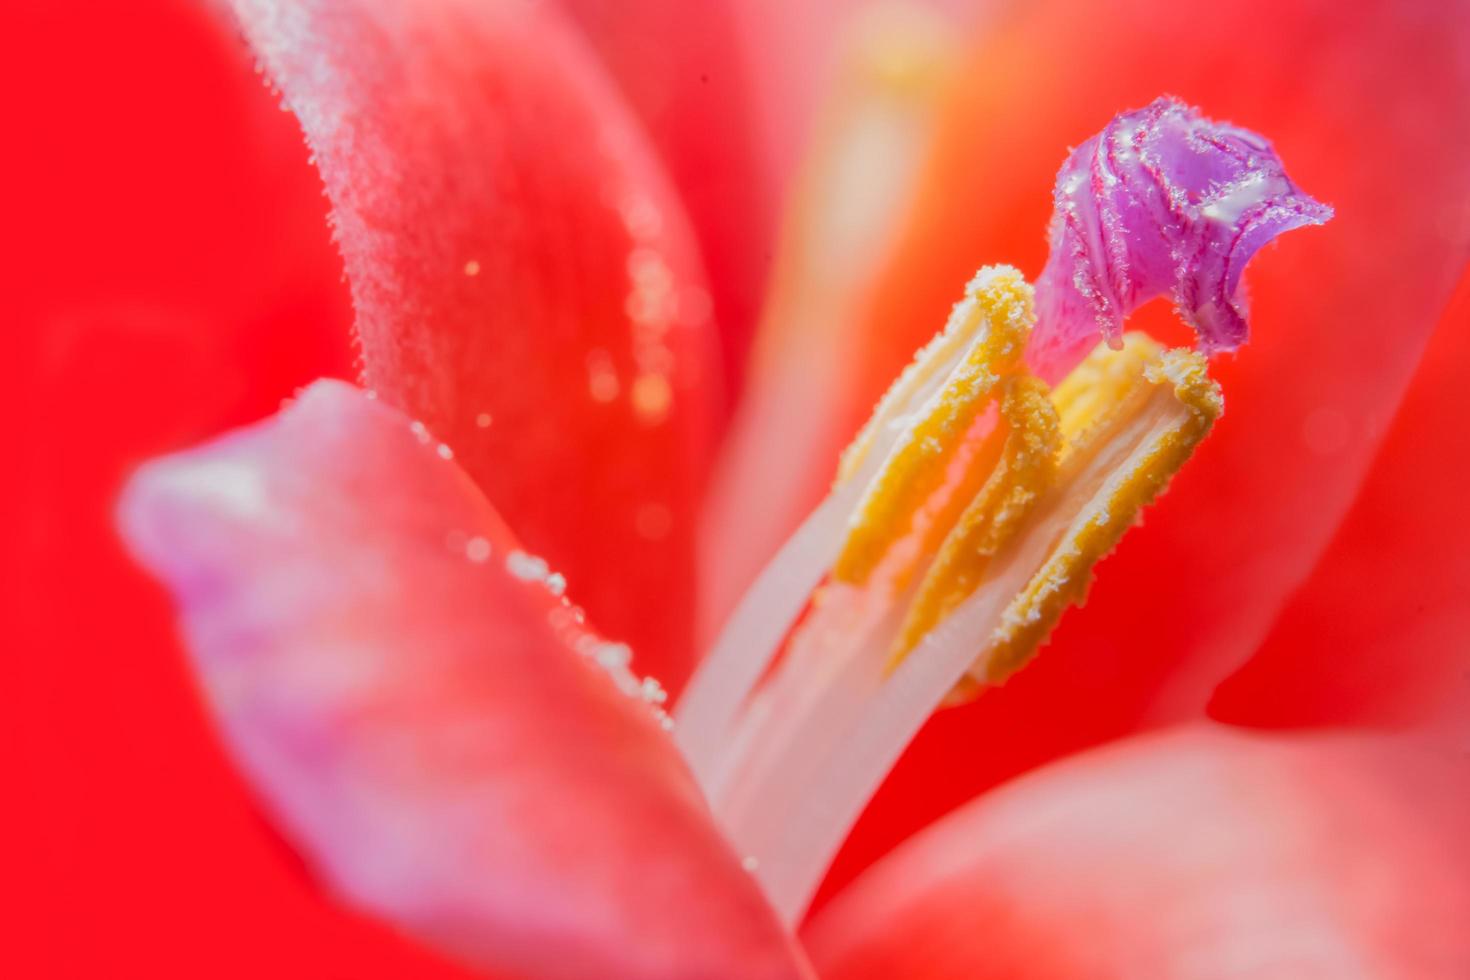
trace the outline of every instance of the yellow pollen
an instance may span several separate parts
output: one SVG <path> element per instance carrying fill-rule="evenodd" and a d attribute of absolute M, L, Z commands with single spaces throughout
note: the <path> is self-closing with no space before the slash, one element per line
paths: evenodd
<path fill-rule="evenodd" d="M 948 533 L 908 610 L 889 664 L 894 667 L 932 629 L 980 586 L 992 558 L 1022 529 L 1033 506 L 1053 483 L 1061 440 L 1059 424 L 1045 384 L 1032 376 L 1012 378 L 1002 401 L 1003 426 L 992 435 L 997 441 L 1004 440 L 998 464 L 981 474 L 983 482 Z"/>
<path fill-rule="evenodd" d="M 1133 413 L 1150 392 L 1149 386 L 1140 383 L 1146 366 L 1160 357 L 1164 349 L 1143 332 L 1128 332 L 1116 350 L 1100 345 L 1057 385 L 1052 394 L 1066 444 L 1071 448 L 1086 442 L 1088 430 L 1105 427 L 1118 418 Z"/>
<path fill-rule="evenodd" d="M 885 427 L 901 421 L 908 424 L 865 492 L 833 570 L 834 579 L 862 585 L 895 543 L 911 533 L 916 515 L 944 481 L 947 467 L 981 412 L 1002 394 L 1007 378 L 1025 371 L 1022 354 L 1034 320 L 1032 290 L 1017 270 L 1007 267 L 986 267 L 970 282 L 965 299 L 955 308 L 944 331 L 924 348 L 880 402 L 871 420 L 844 456 L 839 471 L 839 483 L 859 471 Z M 932 392 L 940 369 L 955 365 Z"/>
<path fill-rule="evenodd" d="M 1209 377 L 1204 356 L 1188 350 L 1170 350 L 1142 360 L 1137 352 L 1153 342 L 1142 342 L 1117 352 L 1100 346 L 1078 370 L 1100 370 L 1101 382 L 1114 398 L 1089 412 L 1076 411 L 1062 426 L 1076 433 L 1062 455 L 1057 485 L 1036 512 L 1039 533 L 1060 532 L 1045 562 L 1006 609 L 989 650 L 983 652 L 971 677 L 982 683 L 997 684 L 1025 664 L 1048 637 L 1065 609 L 1084 600 L 1095 564 L 1110 552 L 1193 453 L 1224 409 L 1219 386 Z M 1130 364 L 1127 373 L 1111 371 L 1113 360 Z"/>
<path fill-rule="evenodd" d="M 1032 289 L 1014 268 L 994 265 L 979 271 L 940 335 L 925 347 L 890 389 L 840 463 L 838 484 L 859 478 L 866 483 L 831 573 L 834 581 L 865 587 L 882 565 L 881 590 L 900 605 L 902 619 L 889 649 L 888 670 L 894 669 L 967 601 L 990 586 L 1008 590 L 976 608 L 979 643 L 974 664 L 950 700 L 1003 681 L 1032 657 L 1069 606 L 1083 601 L 1096 563 L 1108 554 L 1194 451 L 1224 409 L 1221 395 L 1200 353 L 1165 349 L 1142 333 L 1128 333 L 1115 350 L 1102 343 L 1053 390 L 1030 373 L 1022 355 L 1034 321 Z"/>

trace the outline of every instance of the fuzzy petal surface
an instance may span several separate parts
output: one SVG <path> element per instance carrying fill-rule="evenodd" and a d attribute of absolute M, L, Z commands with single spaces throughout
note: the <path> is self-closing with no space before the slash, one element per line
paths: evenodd
<path fill-rule="evenodd" d="M 707 816 L 702 799 L 649 705 L 618 669 L 618 649 L 592 635 L 554 577 L 519 545 L 472 482 L 420 425 L 340 381 L 314 384 L 277 417 L 196 450 L 149 464 L 133 479 L 121 507 L 124 534 L 141 560 L 167 584 L 180 607 L 187 644 L 227 745 L 286 836 L 336 895 L 482 970 L 521 977 L 798 977 L 789 940 Z"/>
<path fill-rule="evenodd" d="M 579 580 L 586 608 L 609 630 L 636 643 L 645 668 L 675 686 L 688 668 L 692 588 L 692 513 L 708 445 L 708 409 L 718 390 L 709 297 L 692 232 L 641 128 L 592 54 L 555 6 L 503 0 L 238 0 L 233 4 L 256 51 L 302 125 L 332 201 L 335 230 L 356 304 L 365 382 L 444 440 L 521 538 Z"/>

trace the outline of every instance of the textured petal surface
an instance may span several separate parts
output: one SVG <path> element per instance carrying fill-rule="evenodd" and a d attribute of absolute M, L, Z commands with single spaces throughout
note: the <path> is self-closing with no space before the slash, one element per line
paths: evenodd
<path fill-rule="evenodd" d="M 1040 271 L 1052 177 L 1064 147 L 1102 126 L 1117 111 L 1165 91 L 1270 138 L 1297 182 L 1337 210 L 1324 229 L 1288 236 L 1256 258 L 1248 275 L 1253 339 L 1239 357 L 1218 357 L 1212 368 L 1226 391 L 1227 412 L 1210 439 L 1119 553 L 1102 564 L 1086 609 L 1072 611 L 1037 661 L 999 690 L 930 724 L 870 810 L 837 879 L 977 791 L 1041 762 L 1158 720 L 1199 715 L 1215 686 L 1253 652 L 1293 588 L 1310 572 L 1358 487 L 1459 273 L 1470 238 L 1470 9 L 1463 5 L 1358 3 L 1347 17 L 1332 3 L 1252 1 L 1212 10 L 1207 29 L 1193 12 L 1152 0 L 1130 0 L 1094 17 L 1065 4 L 1027 4 L 996 23 L 980 50 L 925 188 L 931 199 L 914 216 L 910 253 L 893 268 L 866 338 L 931 331 L 977 263 L 1001 258 Z M 1134 317 L 1164 340 L 1193 341 L 1162 302 Z M 876 392 L 917 343 L 908 335 L 871 380 Z M 953 763 L 956 744 L 975 754 L 963 767 Z"/>
<path fill-rule="evenodd" d="M 275 419 L 141 470 L 123 499 L 122 526 L 135 551 L 168 585 L 181 606 L 186 637 L 226 741 L 285 831 L 334 890 L 355 904 L 480 967 L 526 977 L 782 977 L 798 975 L 786 937 L 706 815 L 698 791 L 637 687 L 614 684 L 617 649 L 587 632 L 557 581 L 523 551 L 473 484 L 421 427 L 343 383 L 321 381 Z"/>
<path fill-rule="evenodd" d="M 645 668 L 676 684 L 687 668 L 692 595 L 691 514 L 706 445 L 707 403 L 717 389 L 708 299 L 691 232 L 634 119 L 556 7 L 505 0 L 311 0 L 305 3 L 237 0 L 245 30 L 303 126 L 325 180 L 357 310 L 366 382 L 441 437 L 527 544 L 546 553 L 581 583 L 583 602 L 609 633 L 634 642 Z"/>
<path fill-rule="evenodd" d="M 0 659 L 0 766 L 9 800 L 3 818 L 9 900 L 0 915 L 8 974 L 91 978 L 139 971 L 161 977 L 251 978 L 269 975 L 440 977 L 425 953 L 319 896 L 244 798 L 233 770 L 212 740 L 177 643 L 174 617 L 158 588 L 122 551 L 112 519 L 121 480 L 139 461 L 269 413 L 297 386 L 323 374 L 351 376 L 350 301 L 325 222 L 327 206 L 293 120 L 262 85 L 240 40 L 195 0 L 84 0 L 0 4 L 0 85 L 7 94 L 0 182 L 7 188 L 0 261 L 8 371 L 0 396 L 9 425 L 0 553 L 0 619 L 8 630 Z"/>
<path fill-rule="evenodd" d="M 1463 817 L 1470 800 L 1470 773 L 1463 758 L 1437 757 L 1422 745 L 1337 737 L 1274 739 L 1199 729 L 1126 742 L 1057 764 L 958 811 L 872 869 L 807 930 L 812 957 L 826 980 L 902 977 L 918 980 L 1166 977 L 1182 980 L 1250 976 L 1326 980 L 1346 977 L 1445 980 L 1470 972 L 1470 940 L 1463 927 L 1470 910 Z"/>
<path fill-rule="evenodd" d="M 1465 521 L 1462 461 L 1470 457 L 1470 434 L 1463 417 L 1465 384 L 1470 378 L 1470 277 L 1467 273 L 1441 322 L 1361 493 L 1328 550 L 1302 590 L 1294 596 L 1252 661 L 1219 689 L 1210 707 L 1214 717 L 1239 724 L 1277 726 L 1342 723 L 1441 726 L 1461 745 L 1470 733 L 1470 559 L 1470 522 Z"/>

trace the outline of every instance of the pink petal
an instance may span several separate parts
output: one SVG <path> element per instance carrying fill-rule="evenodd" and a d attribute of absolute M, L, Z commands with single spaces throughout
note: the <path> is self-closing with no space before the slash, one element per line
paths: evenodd
<path fill-rule="evenodd" d="M 324 178 L 357 310 L 366 382 L 454 447 L 458 459 L 529 545 L 550 555 L 579 582 L 589 611 L 614 635 L 634 641 L 647 668 L 676 685 L 689 666 L 692 512 L 708 446 L 707 410 L 717 391 L 708 297 L 691 232 L 633 117 L 553 6 L 498 0 L 311 0 L 307 3 L 234 0 L 247 34 L 302 124 Z"/>
<path fill-rule="evenodd" d="M 122 511 L 125 534 L 146 565 L 165 580 L 181 605 L 186 637 L 226 741 L 282 828 L 341 897 L 484 969 L 537 977 L 788 977 L 800 975 L 787 938 L 709 820 L 697 789 L 643 698 L 620 692 L 596 659 L 616 652 L 587 632 L 555 582 L 527 556 L 469 479 L 417 425 L 342 383 L 320 382 L 274 420 L 144 468 L 127 491 Z"/>
<path fill-rule="evenodd" d="M 1435 756 L 1417 743 L 1342 737 L 1274 739 L 1202 728 L 1127 742 L 1049 767 L 955 813 L 873 868 L 808 929 L 807 945 L 825 980 L 900 977 L 916 980 L 1007 978 L 1253 977 L 1449 979 L 1470 973 L 1470 884 L 1464 874 L 1470 855 L 1463 832 L 1470 780 L 1463 760 Z"/>
<path fill-rule="evenodd" d="M 1275 726 L 1356 723 L 1422 727 L 1439 725 L 1460 740 L 1470 711 L 1470 648 L 1470 524 L 1465 521 L 1465 492 L 1457 470 L 1470 455 L 1470 431 L 1462 416 L 1470 355 L 1470 272 L 1469 268 L 1446 311 L 1365 484 L 1337 535 L 1304 587 L 1292 599 L 1252 661 L 1220 688 L 1211 704 L 1211 715 L 1237 724 Z M 1315 420 L 1314 434 L 1326 449 L 1339 437 L 1337 417 L 1324 415 Z"/>

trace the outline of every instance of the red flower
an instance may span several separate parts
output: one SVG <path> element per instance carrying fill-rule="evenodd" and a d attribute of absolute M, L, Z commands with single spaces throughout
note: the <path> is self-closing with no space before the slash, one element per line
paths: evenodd
<path fill-rule="evenodd" d="M 1252 348 L 1218 369 L 1232 412 L 1033 668 L 931 723 L 875 800 L 828 881 L 829 890 L 956 804 L 966 803 L 818 912 L 803 941 L 820 975 L 1459 975 L 1470 963 L 1463 935 L 1470 885 L 1457 826 L 1470 778 L 1443 738 L 1463 709 L 1467 569 L 1445 462 L 1465 440 L 1450 408 L 1465 355 L 1465 291 L 1445 310 L 1469 244 L 1465 21 L 1455 9 L 1246 3 L 1198 20 L 1137 0 L 1098 20 L 1059 3 L 990 15 L 954 80 L 944 33 L 887 21 L 859 55 L 807 156 L 696 572 L 695 515 L 727 408 L 715 348 L 738 365 L 785 163 L 769 161 L 773 98 L 798 117 L 808 89 L 787 49 L 812 37 L 715 3 L 675 25 L 658 5 L 525 7 L 517 4 L 241 3 L 247 33 L 306 131 L 330 197 L 375 405 L 336 382 L 314 387 L 278 419 L 146 474 L 127 511 L 140 547 L 179 593 L 187 637 L 237 760 L 332 892 L 476 965 L 519 975 L 792 975 L 802 956 L 718 830 L 660 726 L 598 668 L 632 688 L 621 646 L 597 639 L 561 597 L 566 582 L 600 628 L 638 649 L 638 665 L 677 688 L 692 664 L 696 584 L 714 618 L 815 496 L 855 418 L 930 332 L 978 261 L 1010 259 L 1037 273 L 1049 182 L 1063 147 L 1164 89 L 1270 134 L 1302 184 L 1338 207 L 1331 231 L 1289 242 L 1254 271 Z M 210 749 L 173 657 L 166 604 L 123 560 L 105 521 L 122 474 L 143 458 L 262 414 L 297 383 L 347 371 L 345 301 L 289 119 L 271 111 L 212 21 L 180 5 L 97 9 L 79 36 L 27 7 L 18 20 L 27 143 L 55 151 L 18 161 L 26 248 L 15 257 L 23 398 L 44 416 L 21 443 L 23 486 L 18 722 L 39 780 L 28 884 L 44 973 L 148 964 L 150 972 L 426 975 L 424 954 L 341 916 L 284 874 Z M 1054 763 L 995 793 L 996 782 L 1099 742 L 1176 725 Z M 1325 726 L 1354 732 L 1247 735 L 1229 728 Z M 60 940 L 64 889 L 85 942 Z M 88 63 L 57 72 L 57 50 Z"/>

